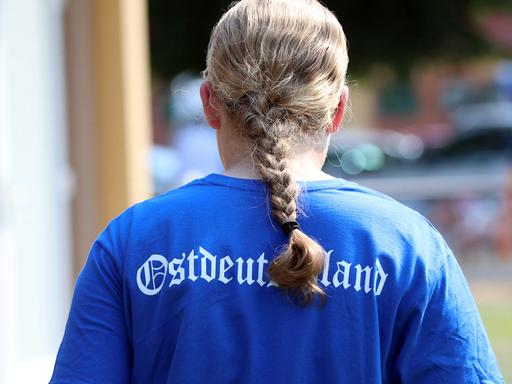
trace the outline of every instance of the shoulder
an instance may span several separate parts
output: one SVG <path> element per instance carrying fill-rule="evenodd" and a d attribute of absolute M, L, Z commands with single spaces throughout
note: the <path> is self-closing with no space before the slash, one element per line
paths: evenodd
<path fill-rule="evenodd" d="M 418 272 L 423 271 L 427 280 L 435 279 L 436 271 L 442 268 L 451 252 L 443 237 L 431 222 L 420 213 L 385 194 L 353 182 L 348 182 L 340 187 L 316 197 L 311 194 L 306 205 L 316 212 L 317 219 L 320 223 L 321 231 L 328 231 L 346 243 L 351 244 L 360 251 L 363 246 L 370 262 L 376 259 L 391 266 L 395 270 L 405 270 L 416 267 Z M 323 237 L 320 231 L 319 237 Z"/>
<path fill-rule="evenodd" d="M 184 211 L 190 206 L 195 206 L 212 195 L 208 184 L 202 179 L 196 179 L 184 185 L 136 203 L 131 206 L 110 221 L 109 226 L 120 226 L 133 225 L 135 220 L 145 220 L 154 221 L 158 218 L 164 217 L 170 215 L 176 215 Z"/>
<path fill-rule="evenodd" d="M 182 222 L 189 214 L 189 208 L 200 205 L 211 194 L 206 183 L 201 179 L 197 179 L 180 187 L 136 203 L 132 205 L 110 220 L 94 241 L 106 252 L 116 255 L 123 255 L 132 242 L 159 236 L 159 231 L 163 231 L 170 222 Z"/>
<path fill-rule="evenodd" d="M 359 225 L 361 229 L 378 232 L 382 231 L 395 231 L 407 235 L 414 235 L 416 230 L 422 233 L 431 232 L 438 233 L 435 228 L 422 214 L 387 195 L 383 193 L 353 182 L 344 182 L 336 188 L 327 190 L 318 196 L 310 195 L 306 198 L 306 207 L 313 206 L 322 216 L 336 224 L 336 220 L 343 225 L 350 224 Z"/>

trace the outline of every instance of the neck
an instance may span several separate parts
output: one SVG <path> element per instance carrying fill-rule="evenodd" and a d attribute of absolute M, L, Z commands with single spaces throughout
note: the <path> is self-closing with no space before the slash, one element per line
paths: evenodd
<path fill-rule="evenodd" d="M 260 177 L 254 166 L 247 144 L 240 136 L 227 119 L 224 119 L 224 123 L 222 127 L 216 130 L 217 136 L 218 147 L 223 164 L 225 169 L 224 174 L 228 176 L 249 179 L 259 179 Z M 330 136 L 329 135 L 323 143 L 306 148 L 297 148 L 296 152 L 290 154 L 288 164 L 296 181 L 307 181 L 333 179 L 334 178 L 321 170 L 326 159 Z"/>
<path fill-rule="evenodd" d="M 333 177 L 321 170 L 326 156 L 319 156 L 316 154 L 303 154 L 303 155 L 290 158 L 289 163 L 290 168 L 296 181 L 307 181 L 333 179 Z M 239 161 L 229 162 L 225 165 L 224 175 L 241 178 L 250 179 L 256 179 L 260 178 L 249 156 L 239 159 Z"/>

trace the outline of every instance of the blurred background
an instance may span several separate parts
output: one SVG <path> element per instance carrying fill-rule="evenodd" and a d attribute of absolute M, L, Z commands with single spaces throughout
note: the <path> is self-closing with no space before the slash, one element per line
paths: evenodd
<path fill-rule="evenodd" d="M 212 172 L 222 172 L 213 130 L 207 127 L 202 117 L 198 92 L 210 30 L 231 1 L 105 0 L 0 0 L 0 383 L 48 382 L 57 350 L 62 337 L 74 283 L 94 239 L 110 220 L 133 204 Z M 382 191 L 422 213 L 441 231 L 456 254 L 469 281 L 506 379 L 512 380 L 512 0 L 385 0 L 374 2 L 324 0 L 342 22 L 349 42 L 350 112 L 337 136 L 333 138 L 325 171 Z"/>

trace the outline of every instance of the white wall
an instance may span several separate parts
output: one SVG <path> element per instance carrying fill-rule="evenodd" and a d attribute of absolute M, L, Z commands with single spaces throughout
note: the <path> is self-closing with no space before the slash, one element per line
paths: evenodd
<path fill-rule="evenodd" d="M 65 110 L 62 31 L 62 2 L 55 0 L 0 0 L 0 383 L 40 383 L 48 382 L 58 344 L 61 339 L 70 297 L 70 215 L 71 173 L 68 166 Z"/>

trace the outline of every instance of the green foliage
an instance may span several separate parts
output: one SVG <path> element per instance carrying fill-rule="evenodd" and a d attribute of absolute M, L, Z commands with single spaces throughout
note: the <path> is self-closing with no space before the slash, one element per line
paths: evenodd
<path fill-rule="evenodd" d="M 326 0 L 322 2 L 337 15 L 341 22 L 348 38 L 350 50 L 350 72 L 364 72 L 376 63 L 388 65 L 405 74 L 415 63 L 433 58 L 458 59 L 483 52 L 486 48 L 474 23 L 473 10 L 510 4 L 510 0 L 430 0 L 426 1 L 408 0 L 388 0 L 384 1 L 356 0 Z M 205 55 L 211 30 L 224 11 L 230 5 L 230 0 L 182 0 L 178 1 L 162 0 L 149 0 L 152 69 L 155 75 L 167 79 L 184 70 L 201 71 L 204 67 Z"/>

